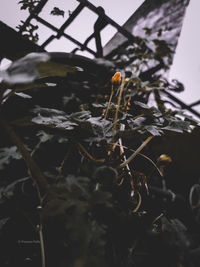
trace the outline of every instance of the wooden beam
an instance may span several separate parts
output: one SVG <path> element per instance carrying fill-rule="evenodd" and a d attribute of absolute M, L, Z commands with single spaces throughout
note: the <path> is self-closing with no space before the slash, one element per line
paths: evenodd
<path fill-rule="evenodd" d="M 34 52 L 44 52 L 44 49 L 43 49 L 38 45 L 23 37 L 21 34 L 5 24 L 1 21 L 0 22 L 0 34 L 1 38 L 0 45 L 0 60 L 4 58 L 6 58 L 11 60 L 15 60 L 29 53 Z"/>

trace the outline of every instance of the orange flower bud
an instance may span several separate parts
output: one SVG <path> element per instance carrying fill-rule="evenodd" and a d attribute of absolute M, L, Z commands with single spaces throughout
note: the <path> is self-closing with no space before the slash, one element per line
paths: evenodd
<path fill-rule="evenodd" d="M 121 80 L 121 73 L 120 72 L 116 72 L 113 76 L 112 79 L 112 83 L 115 84 L 119 84 Z"/>

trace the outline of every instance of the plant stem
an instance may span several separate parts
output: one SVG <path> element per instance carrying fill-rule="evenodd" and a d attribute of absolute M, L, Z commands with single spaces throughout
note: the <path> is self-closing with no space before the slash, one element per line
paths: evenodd
<path fill-rule="evenodd" d="M 159 168 L 158 167 L 155 162 L 145 155 L 141 153 L 139 153 L 137 154 L 144 158 L 148 160 L 156 169 L 161 177 L 163 177 L 163 175 Z M 129 150 L 130 151 L 134 152 L 137 150 L 134 150 L 123 145 L 122 145 L 115 143 L 109 143 L 114 146 L 114 145 L 118 146 L 122 146 L 124 148 Z"/>
<path fill-rule="evenodd" d="M 0 124 L 4 129 L 10 138 L 10 139 L 16 146 L 19 150 L 27 166 L 30 170 L 33 176 L 37 181 L 41 187 L 45 190 L 47 190 L 48 186 L 48 184 L 46 180 L 38 166 L 32 158 L 30 154 L 20 139 L 14 131 L 7 122 L 0 118 Z"/>
<path fill-rule="evenodd" d="M 120 91 L 119 93 L 117 106 L 114 118 L 113 125 L 113 132 L 117 131 L 116 130 L 117 121 L 119 109 L 120 109 L 120 105 L 123 91 L 124 90 L 125 80 L 125 76 L 122 77 L 122 82 L 120 87 Z"/>
<path fill-rule="evenodd" d="M 111 102 L 114 92 L 114 87 L 112 83 L 112 87 L 110 96 L 109 101 L 107 106 L 106 111 L 104 115 L 105 120 L 106 119 L 108 115 L 108 113 L 110 106 Z"/>
<path fill-rule="evenodd" d="M 0 83 L 0 105 L 2 103 L 4 96 L 3 96 L 5 91 L 6 91 L 7 88 L 5 84 L 4 83 Z"/>
<path fill-rule="evenodd" d="M 45 257 L 44 242 L 42 228 L 42 224 L 40 224 L 39 229 L 40 244 L 41 250 L 41 255 L 42 263 L 42 267 L 45 267 L 46 263 L 45 265 Z"/>
<path fill-rule="evenodd" d="M 151 137 L 148 137 L 136 151 L 125 161 L 118 166 L 118 168 L 122 168 L 126 166 L 126 165 L 130 163 L 130 160 L 131 162 L 147 144 L 151 141 L 154 136 L 149 136 Z"/>
<path fill-rule="evenodd" d="M 105 161 L 105 159 L 96 159 L 86 150 L 82 144 L 78 143 L 78 147 L 86 154 L 89 159 L 95 162 L 97 162 L 104 163 Z"/>
<path fill-rule="evenodd" d="M 136 191 L 138 195 L 138 203 L 136 207 L 133 211 L 133 213 L 136 213 L 140 207 L 142 200 L 140 193 L 137 191 Z"/>

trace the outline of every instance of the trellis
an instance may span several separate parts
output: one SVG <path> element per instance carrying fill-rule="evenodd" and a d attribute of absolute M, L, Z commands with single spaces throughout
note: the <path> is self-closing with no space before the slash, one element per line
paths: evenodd
<path fill-rule="evenodd" d="M 19 32 L 22 34 L 33 19 L 37 20 L 37 21 L 45 26 L 54 32 L 54 34 L 52 34 L 41 44 L 41 48 L 44 49 L 54 40 L 63 37 L 70 41 L 76 45 L 76 48 L 70 53 L 75 53 L 78 51 L 86 51 L 96 58 L 104 58 L 103 49 L 101 39 L 101 32 L 107 25 L 111 25 L 113 27 L 121 34 L 127 39 L 126 45 L 129 44 L 138 43 L 139 45 L 140 40 L 134 36 L 128 31 L 123 27 L 118 24 L 108 16 L 105 13 L 103 7 L 97 7 L 87 0 L 75 0 L 79 2 L 77 7 L 73 10 L 68 18 L 63 23 L 59 29 L 53 25 L 40 16 L 40 13 L 46 4 L 47 4 L 48 0 L 41 0 L 30 13 L 28 17 L 20 28 Z M 99 16 L 93 26 L 94 32 L 82 43 L 72 36 L 66 33 L 65 31 L 70 25 L 78 16 L 85 7 Z M 200 115 L 193 107 L 200 104 L 200 100 L 195 102 L 190 105 L 184 103 L 169 92 L 166 92 L 168 98 L 177 104 L 182 108 L 187 110 L 193 114 L 200 118 Z M 156 57 L 158 64 L 145 72 L 140 74 L 140 78 L 144 79 L 150 75 L 152 75 L 158 71 L 163 68 L 163 62 L 162 58 Z M 87 46 L 91 39 L 95 40 L 96 47 L 96 51 Z M 105 57 L 107 59 L 113 60 L 111 59 L 120 51 L 117 49 Z M 144 50 L 152 50 L 143 42 Z"/>

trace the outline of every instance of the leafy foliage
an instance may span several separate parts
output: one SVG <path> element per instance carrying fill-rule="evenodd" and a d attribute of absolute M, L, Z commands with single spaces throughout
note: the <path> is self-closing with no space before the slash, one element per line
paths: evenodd
<path fill-rule="evenodd" d="M 21 0 L 17 3 L 21 4 L 21 8 L 19 9 L 24 10 L 28 9 L 29 13 L 31 13 L 40 1 L 41 0 Z"/>
<path fill-rule="evenodd" d="M 35 43 L 37 43 L 39 39 L 39 36 L 37 32 L 34 32 L 38 29 L 38 25 L 35 25 L 31 23 L 28 23 L 30 24 L 26 26 L 25 30 L 23 30 L 22 35 L 26 38 Z M 23 26 L 24 22 L 25 21 L 21 21 L 21 25 L 19 25 L 15 28 L 19 29 L 20 32 Z"/>
<path fill-rule="evenodd" d="M 57 7 L 54 7 L 50 14 L 53 15 L 60 16 L 64 17 L 64 14 L 65 12 Z"/>

